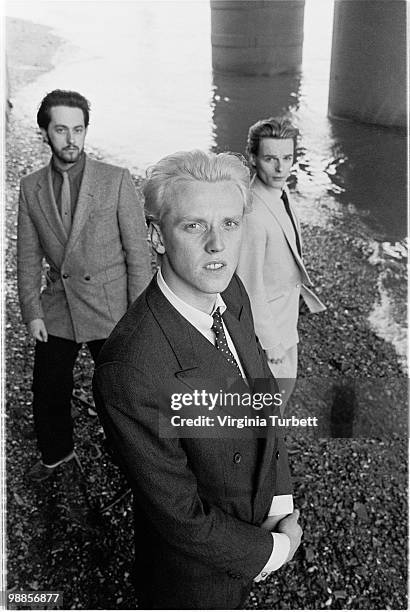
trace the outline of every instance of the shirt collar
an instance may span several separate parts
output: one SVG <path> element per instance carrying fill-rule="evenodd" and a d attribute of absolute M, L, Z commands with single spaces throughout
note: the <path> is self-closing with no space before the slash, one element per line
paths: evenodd
<path fill-rule="evenodd" d="M 76 163 L 67 170 L 67 172 L 71 179 L 73 179 L 83 172 L 85 164 L 86 155 L 83 151 L 80 155 Z M 53 155 L 51 162 L 52 168 L 56 173 L 62 174 L 63 171 L 56 163 L 54 156 Z"/>
<path fill-rule="evenodd" d="M 170 288 L 165 281 L 162 274 L 161 269 L 159 269 L 157 275 L 157 282 L 160 290 L 175 309 L 196 328 L 203 333 L 209 332 L 213 324 L 213 319 L 212 315 L 208 314 L 188 304 L 176 295 Z M 218 307 L 222 316 L 222 314 L 226 309 L 226 305 L 220 294 L 218 293 L 211 313 L 213 314 Z"/>
<path fill-rule="evenodd" d="M 268 187 L 255 173 L 251 181 L 251 187 L 256 187 L 264 191 L 269 194 L 272 199 L 276 199 L 281 202 L 281 198 L 283 191 L 289 196 L 289 191 L 288 187 L 286 183 L 285 184 L 279 193 L 279 190 Z"/>

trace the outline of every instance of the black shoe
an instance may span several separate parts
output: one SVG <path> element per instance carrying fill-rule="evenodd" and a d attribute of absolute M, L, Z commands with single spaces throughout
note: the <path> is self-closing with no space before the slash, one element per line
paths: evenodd
<path fill-rule="evenodd" d="M 36 482 L 40 482 L 48 479 L 61 464 L 68 462 L 76 457 L 75 453 L 73 450 L 71 453 L 57 463 L 50 466 L 45 465 L 41 460 L 37 462 L 29 469 L 27 473 L 27 477 L 32 481 Z"/>

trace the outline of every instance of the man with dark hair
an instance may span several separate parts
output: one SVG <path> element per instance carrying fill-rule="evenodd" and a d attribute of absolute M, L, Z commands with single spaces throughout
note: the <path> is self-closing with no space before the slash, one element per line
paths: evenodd
<path fill-rule="evenodd" d="M 52 120 L 50 109 L 61 106 L 80 109 L 83 112 L 84 126 L 87 130 L 89 123 L 89 119 L 90 105 L 87 99 L 77 92 L 57 89 L 47 94 L 43 99 L 39 107 L 37 114 L 37 123 L 41 130 L 47 131 L 51 118 Z"/>
<path fill-rule="evenodd" d="M 36 341 L 33 380 L 33 404 L 34 422 L 41 458 L 29 472 L 29 478 L 39 481 L 49 477 L 57 466 L 74 458 L 73 427 L 70 408 L 73 385 L 73 367 L 82 343 L 86 343 L 94 359 L 114 326 L 145 287 L 152 276 L 144 216 L 130 175 L 127 170 L 93 160 L 84 153 L 84 143 L 89 121 L 89 102 L 77 92 L 54 90 L 43 99 L 38 112 L 38 123 L 45 142 L 50 146 L 52 157 L 49 165 L 21 179 L 18 224 L 18 290 L 23 321 L 27 324 L 29 333 Z M 46 286 L 41 293 L 43 261 L 47 262 Z"/>
<path fill-rule="evenodd" d="M 157 275 L 116 327 L 99 355 L 93 381 L 96 404 L 110 443 L 114 446 L 134 492 L 135 554 L 135 581 L 140 609 L 230 609 L 243 607 L 254 580 L 262 580 L 292 558 L 299 545 L 302 533 L 298 521 L 299 511 L 294 509 L 286 450 L 282 437 L 273 427 L 265 439 L 248 430 L 233 438 L 222 429 L 218 438 L 196 426 L 187 431 L 176 428 L 170 433 L 161 428 L 162 416 L 166 421 L 171 412 L 170 401 L 177 391 L 184 397 L 207 390 L 212 382 L 221 390 L 233 389 L 226 381 L 234 381 L 236 390 L 247 395 L 260 383 L 272 391 L 276 386 L 256 338 L 247 294 L 235 271 L 241 243 L 243 218 L 250 198 L 248 169 L 241 159 L 229 153 L 207 154 L 199 150 L 168 155 L 152 168 L 144 190 L 146 215 L 150 220 L 151 243 L 162 261 Z M 203 405 L 193 409 L 200 419 L 207 407 Z M 218 405 L 212 413 L 220 415 L 224 408 Z"/>
<path fill-rule="evenodd" d="M 255 173 L 251 183 L 253 210 L 245 219 L 243 241 L 237 271 L 247 290 L 251 302 L 257 336 L 266 354 L 270 368 L 276 378 L 281 380 L 280 388 L 286 392 L 284 404 L 288 401 L 296 380 L 297 371 L 298 315 L 299 317 L 300 295 L 310 312 L 320 312 L 326 308 L 308 286 L 311 282 L 302 258 L 302 245 L 299 222 L 295 211 L 289 201 L 286 183 L 295 160 L 296 142 L 299 132 L 287 118 L 269 118 L 257 122 L 248 129 L 247 155 Z"/>

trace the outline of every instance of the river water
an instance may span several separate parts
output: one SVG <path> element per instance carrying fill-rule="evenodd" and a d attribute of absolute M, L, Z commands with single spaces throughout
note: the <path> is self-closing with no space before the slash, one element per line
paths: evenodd
<path fill-rule="evenodd" d="M 303 222 L 314 224 L 326 224 L 326 215 L 357 219 L 373 249 L 371 262 L 379 265 L 382 271 L 370 323 L 377 333 L 393 344 L 401 358 L 406 354 L 405 320 L 403 298 L 394 288 L 405 281 L 407 253 L 406 137 L 395 130 L 327 118 L 333 3 L 328 0 L 306 0 L 303 61 L 301 74 L 270 77 L 243 77 L 214 74 L 212 70 L 210 7 L 207 0 L 186 0 L 70 1 L 16 0 L 6 3 L 6 14 L 48 26 L 64 40 L 55 57 L 54 68 L 17 92 L 13 99 L 15 112 L 33 123 L 38 102 L 46 92 L 58 87 L 78 90 L 92 101 L 92 117 L 87 142 L 113 161 L 124 164 L 139 174 L 162 156 L 177 150 L 197 148 L 243 152 L 248 126 L 261 117 L 288 112 L 299 126 L 302 135 L 293 180 L 298 210 Z M 393 275 L 395 283 L 384 282 Z"/>

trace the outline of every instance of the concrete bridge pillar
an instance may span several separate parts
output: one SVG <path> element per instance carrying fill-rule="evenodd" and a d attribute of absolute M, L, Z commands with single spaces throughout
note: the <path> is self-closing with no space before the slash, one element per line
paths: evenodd
<path fill-rule="evenodd" d="M 329 115 L 387 126 L 406 127 L 406 0 L 335 0 L 329 99 Z"/>
<path fill-rule="evenodd" d="M 212 61 L 214 70 L 219 72 L 246 75 L 271 75 L 285 73 L 293 73 L 301 69 L 302 57 L 304 9 L 305 0 L 211 0 Z"/>

